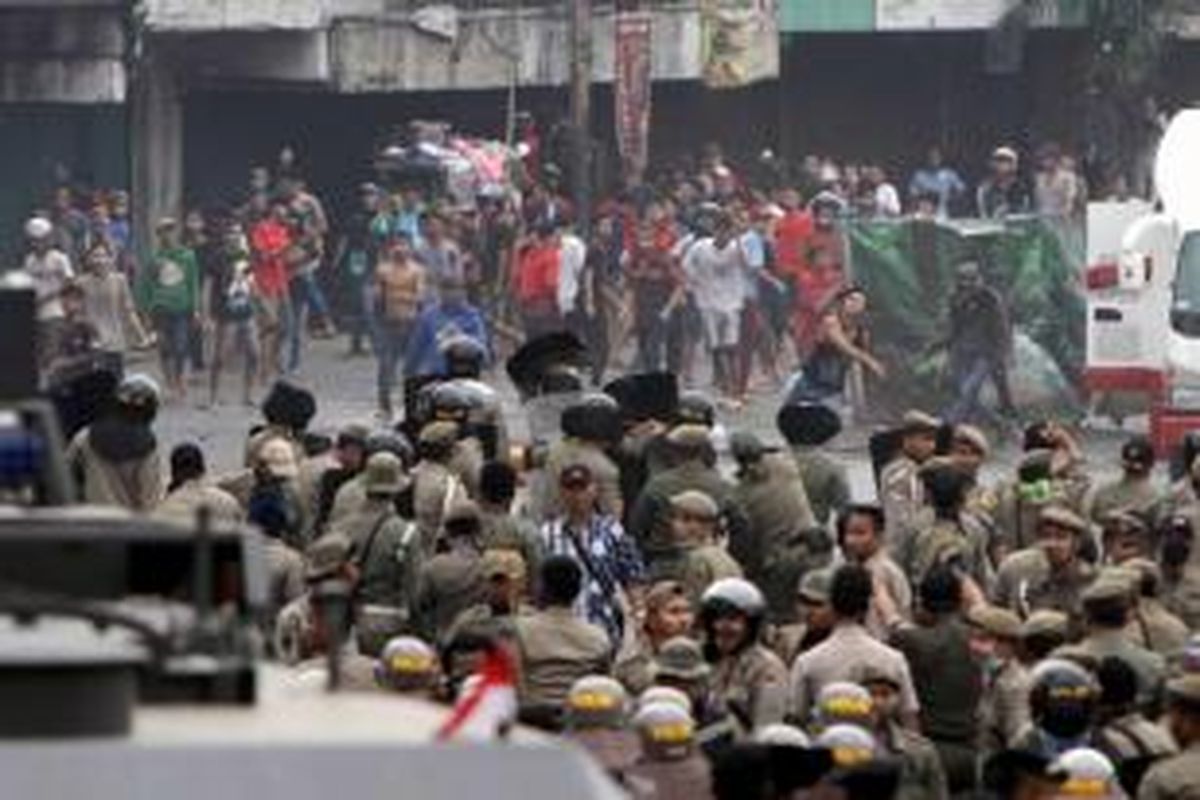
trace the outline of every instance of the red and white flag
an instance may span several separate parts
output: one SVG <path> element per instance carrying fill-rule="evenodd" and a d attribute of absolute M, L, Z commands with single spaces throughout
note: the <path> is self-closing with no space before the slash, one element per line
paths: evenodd
<path fill-rule="evenodd" d="M 464 682 L 460 695 L 449 717 L 437 732 L 435 739 L 440 742 L 456 741 L 475 742 L 491 741 L 504 737 L 516 720 L 517 712 L 516 672 L 510 655 L 501 646 L 493 646 L 486 655 L 479 671 Z"/>

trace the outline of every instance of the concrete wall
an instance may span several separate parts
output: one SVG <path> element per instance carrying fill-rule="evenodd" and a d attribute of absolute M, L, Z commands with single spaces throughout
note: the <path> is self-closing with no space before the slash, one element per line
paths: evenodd
<path fill-rule="evenodd" d="M 311 30 L 322 26 L 326 18 L 326 6 L 336 5 L 336 0 L 145 0 L 147 27 L 157 31 L 194 32 L 236 30 Z"/>
<path fill-rule="evenodd" d="M 0 103 L 35 102 L 62 103 L 123 102 L 125 89 L 125 73 L 122 59 L 124 44 L 122 18 L 118 10 L 99 8 L 58 8 L 40 6 L 36 9 L 0 9 Z"/>
<path fill-rule="evenodd" d="M 462 20 L 458 40 L 451 42 L 417 31 L 406 21 L 382 21 L 364 18 L 336 20 L 331 31 L 334 85 L 337 90 L 352 93 L 410 90 L 449 90 L 501 88 L 508 85 L 514 44 L 519 55 L 517 83 L 522 86 L 553 86 L 567 83 L 568 45 L 567 19 L 558 8 L 524 10 L 516 18 L 506 10 L 483 9 Z M 659 9 L 654 21 L 652 74 L 655 80 L 695 80 L 701 76 L 700 17 L 695 7 L 678 6 Z M 593 22 L 593 78 L 601 83 L 613 80 L 613 14 L 609 11 L 600 11 Z"/>

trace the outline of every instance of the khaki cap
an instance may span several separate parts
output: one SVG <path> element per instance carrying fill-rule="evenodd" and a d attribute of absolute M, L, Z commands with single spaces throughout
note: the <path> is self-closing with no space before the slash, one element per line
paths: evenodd
<path fill-rule="evenodd" d="M 1134 558 L 1124 563 L 1121 567 L 1137 574 L 1136 590 L 1140 595 L 1143 582 L 1149 580 L 1155 589 L 1162 584 L 1162 573 L 1161 568 L 1157 563 L 1146 558 Z"/>
<path fill-rule="evenodd" d="M 680 447 L 694 448 L 711 445 L 711 432 L 706 426 L 695 424 L 683 424 L 675 427 L 668 433 L 666 439 L 669 444 Z"/>
<path fill-rule="evenodd" d="M 698 681 L 708 677 L 710 670 L 704 658 L 702 650 L 698 643 L 687 637 L 680 636 L 670 639 L 661 646 L 653 661 L 651 672 L 655 680 L 665 677 L 685 681 Z"/>
<path fill-rule="evenodd" d="M 942 426 L 942 421 L 936 417 L 919 410 L 909 410 L 903 416 L 901 422 L 901 430 L 905 433 L 936 433 Z"/>
<path fill-rule="evenodd" d="M 269 440 L 262 444 L 258 453 L 258 462 L 267 473 L 275 478 L 286 479 L 295 479 L 299 474 L 299 467 L 293 445 L 285 439 L 278 437 Z"/>
<path fill-rule="evenodd" d="M 511 581 L 524 581 L 527 575 L 527 567 L 524 558 L 517 551 L 502 549 L 489 549 L 482 555 L 482 569 L 485 579 L 505 578 Z"/>
<path fill-rule="evenodd" d="M 959 462 L 948 456 L 935 456 L 928 459 L 919 466 L 918 474 L 923 477 L 943 472 L 958 472 L 963 473 L 964 469 Z"/>
<path fill-rule="evenodd" d="M 972 608 L 967 615 L 968 622 L 993 636 L 1010 639 L 1019 639 L 1021 634 L 1021 622 L 1018 616 L 1009 610 L 985 604 L 981 604 Z"/>
<path fill-rule="evenodd" d="M 319 581 L 335 576 L 349 560 L 352 547 L 351 541 L 344 535 L 330 532 L 310 544 L 305 552 L 305 578 L 309 581 Z"/>
<path fill-rule="evenodd" d="M 797 594 L 800 599 L 814 604 L 829 604 L 833 573 L 831 569 L 818 569 L 807 572 L 801 579 L 798 586 Z"/>
<path fill-rule="evenodd" d="M 986 458 L 990 453 L 990 444 L 986 435 L 981 429 L 975 426 L 967 424 L 960 424 L 954 429 L 953 438 L 954 441 L 964 443 L 978 451 Z"/>
<path fill-rule="evenodd" d="M 1068 632 L 1069 620 L 1068 616 L 1061 612 L 1045 609 L 1035 611 L 1025 620 L 1020 629 L 1020 634 L 1022 638 L 1047 635 L 1056 635 L 1065 638 Z"/>
<path fill-rule="evenodd" d="M 398 457 L 391 453 L 381 452 L 370 457 L 365 466 L 363 488 L 368 495 L 396 495 L 401 491 L 404 485 L 404 475 L 402 463 Z"/>
<path fill-rule="evenodd" d="M 716 520 L 720 512 L 719 507 L 712 497 L 705 493 L 697 490 L 689 490 L 676 495 L 671 498 L 671 505 L 673 510 L 678 513 L 691 515 L 705 520 Z"/>
<path fill-rule="evenodd" d="M 1087 522 L 1071 509 L 1061 505 L 1049 505 L 1042 509 L 1039 515 L 1039 523 L 1049 523 L 1079 533 L 1087 531 Z"/>
<path fill-rule="evenodd" d="M 1100 576 L 1082 592 L 1081 599 L 1085 606 L 1106 606 L 1116 603 L 1130 604 L 1132 592 L 1132 587 L 1127 577 L 1107 573 Z"/>
<path fill-rule="evenodd" d="M 452 523 L 465 522 L 474 522 L 479 523 L 481 520 L 481 513 L 479 507 L 474 501 L 467 499 L 460 499 L 452 503 L 446 513 L 443 520 L 443 525 L 448 525 Z"/>
<path fill-rule="evenodd" d="M 438 420 L 425 425 L 421 430 L 419 436 L 419 443 L 427 445 L 449 445 L 455 443 L 459 436 L 459 428 L 458 423 L 450 420 Z"/>

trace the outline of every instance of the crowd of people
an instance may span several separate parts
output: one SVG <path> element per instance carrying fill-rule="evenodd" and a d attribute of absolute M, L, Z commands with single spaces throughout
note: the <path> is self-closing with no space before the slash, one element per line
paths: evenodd
<path fill-rule="evenodd" d="M 1156 482 L 1154 447 L 1138 436 L 1121 447 L 1119 481 L 1097 482 L 1071 433 L 1051 421 L 1026 427 L 1018 466 L 993 485 L 984 478 L 994 442 L 969 420 L 986 379 L 1002 390 L 1006 310 L 969 263 L 957 273 L 959 399 L 946 420 L 915 410 L 904 415 L 879 463 L 877 504 L 853 498 L 845 466 L 828 446 L 842 425 L 833 400 L 847 391 L 852 366 L 880 378 L 888 371 L 873 353 L 864 291 L 849 282 L 841 220 L 872 185 L 873 213 L 957 214 L 966 186 L 935 154 L 902 197 L 878 168 L 830 173 L 818 159 L 774 192 L 753 187 L 710 149 L 693 173 L 668 174 L 654 187 L 634 181 L 583 227 L 549 174 L 515 198 L 483 196 L 477 209 L 448 208 L 415 192 L 362 184 L 355 214 L 336 227 L 290 163 L 253 172 L 248 198 L 213 225 L 198 214 L 158 223 L 154 256 L 138 265 L 113 194 L 108 215 L 36 214 L 25 268 L 38 293 L 44 364 L 97 346 L 126 350 L 157 340 L 164 386 L 139 373 L 122 380 L 110 408 L 72 437 L 66 458 L 82 500 L 187 521 L 205 507 L 219 520 L 252 524 L 264 540 L 270 597 L 260 622 L 264 654 L 310 681 L 336 663 L 345 688 L 453 703 L 496 658 L 512 666 L 518 722 L 561 734 L 587 750 L 635 796 L 664 799 L 834 797 L 1183 798 L 1200 794 L 1200 459 L 1171 487 Z M 182 400 L 190 371 L 204 370 L 215 403 L 231 343 L 243 362 L 243 397 L 264 415 L 247 440 L 242 470 L 213 476 L 196 442 L 163 452 L 153 430 L 162 403 Z M 379 417 L 372 426 L 349 421 L 331 437 L 310 431 L 318 399 L 294 380 L 307 337 L 332 336 L 338 322 L 354 351 L 376 354 Z M 585 365 L 545 358 L 519 386 L 527 406 L 544 394 L 569 398 L 545 447 L 512 453 L 490 375 L 504 354 L 567 330 L 586 352 Z M 1026 195 L 1012 150 L 999 149 L 976 196 L 985 217 L 1056 207 L 1071 214 L 1082 192 L 1064 160 Z M 777 418 L 783 449 L 746 430 L 718 434 L 718 410 L 736 411 L 759 368 L 767 381 L 781 386 L 789 347 L 800 368 Z M 319 608 L 329 580 L 353 587 L 350 621 L 340 629 Z M 395 392 L 400 371 L 432 383 L 395 426 Z M 709 353 L 715 395 L 692 391 L 699 343 Z M 623 365 L 626 338 L 637 340 L 634 361 Z"/>
<path fill-rule="evenodd" d="M 582 370 L 547 362 L 540 366 L 542 385 L 572 392 L 545 452 L 522 463 L 501 447 L 503 420 L 488 414 L 484 349 L 464 337 L 442 345 L 444 370 L 419 417 L 392 428 L 347 424 L 332 438 L 309 432 L 317 400 L 297 384 L 276 382 L 262 404 L 263 420 L 247 440 L 244 470 L 211 477 L 196 443 L 174 447 L 164 473 L 153 428 L 159 400 L 153 380 L 133 375 L 120 384 L 113 411 L 74 436 L 67 456 L 83 499 L 188 521 L 204 506 L 220 520 L 248 521 L 265 537 L 270 601 L 260 621 L 266 656 L 289 666 L 298 681 L 324 681 L 332 648 L 339 652 L 342 685 L 353 691 L 391 691 L 446 704 L 479 684 L 473 676 L 495 657 L 510 665 L 518 703 L 508 720 L 560 733 L 590 752 L 637 797 L 788 797 L 815 784 L 856 797 L 946 798 L 950 796 L 1156 798 L 1192 797 L 1200 780 L 1200 548 L 1196 548 L 1200 459 L 1171 487 L 1157 484 L 1150 441 L 1134 436 L 1120 449 L 1121 478 L 1095 482 L 1073 436 L 1051 421 L 1028 426 L 1018 467 L 994 485 L 982 479 L 992 446 L 983 431 L 913 411 L 904 416 L 878 480 L 879 504 L 853 500 L 843 464 L 827 449 L 840 424 L 830 408 L 801 400 L 783 406 L 777 420 L 787 448 L 771 448 L 752 432 L 734 431 L 718 454 L 717 407 L 706 395 L 688 391 L 664 405 L 663 374 L 633 374 L 591 393 Z M 352 620 L 339 630 L 320 609 L 326 581 L 352 586 Z M 769 754 L 791 747 L 778 765 Z"/>
<path fill-rule="evenodd" d="M 437 192 L 388 177 L 359 185 L 352 208 L 335 221 L 304 179 L 293 150 L 285 149 L 275 165 L 251 169 L 247 187 L 222 207 L 156 221 L 153 250 L 138 260 L 130 231 L 128 195 L 120 191 L 56 192 L 50 209 L 35 211 L 26 226 L 29 250 L 23 267 L 38 288 L 44 362 L 94 348 L 121 353 L 157 345 L 169 401 L 183 400 L 193 379 L 207 385 L 201 405 L 221 404 L 223 374 L 235 365 L 241 373 L 241 399 L 249 404 L 274 378 L 299 371 L 308 339 L 346 335 L 352 355 L 375 354 L 379 412 L 393 416 L 398 375 L 421 375 L 437 365 L 436 339 L 458 329 L 485 340 L 495 361 L 525 339 L 565 327 L 588 344 L 597 385 L 609 369 L 671 370 L 688 386 L 709 374 L 723 402 L 738 409 L 754 388 L 778 390 L 797 368 L 805 373 L 804 391 L 815 397 L 843 394 L 853 373 L 878 382 L 888 370 L 870 350 L 866 296 L 851 283 L 843 220 L 861 218 L 1041 215 L 1050 220 L 1078 221 L 1088 192 L 1071 159 L 1050 145 L 1039 152 L 1035 171 L 1023 171 L 1016 150 L 999 147 L 974 192 L 935 148 L 901 191 L 878 165 L 842 164 L 814 156 L 790 166 L 770 154 L 739 171 L 712 145 L 696 161 L 661 170 L 650 184 L 634 177 L 580 221 L 554 168 L 520 164 L 511 187 L 487 190 L 470 205 L 452 204 Z"/>

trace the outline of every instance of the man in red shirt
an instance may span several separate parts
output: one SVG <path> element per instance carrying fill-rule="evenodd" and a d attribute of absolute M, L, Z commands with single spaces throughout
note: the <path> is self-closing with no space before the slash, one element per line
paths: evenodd
<path fill-rule="evenodd" d="M 560 251 L 558 238 L 554 224 L 540 221 L 533 232 L 519 249 L 516 272 L 514 278 L 514 291 L 519 306 L 527 341 L 545 334 L 561 331 L 563 327 L 557 296 L 560 262 Z"/>
<path fill-rule="evenodd" d="M 259 329 L 262 377 L 264 383 L 269 383 L 280 369 L 282 344 L 293 321 L 289 293 L 289 275 L 285 256 L 293 243 L 288 220 L 289 211 L 286 204 L 278 202 L 271 206 L 270 213 L 253 226 L 250 237 L 253 274 L 259 301 Z"/>
<path fill-rule="evenodd" d="M 638 370 L 649 372 L 662 370 L 666 363 L 666 356 L 668 325 L 683 279 L 678 260 L 671 252 L 676 241 L 673 232 L 665 224 L 648 221 L 639 225 L 635 243 L 628 253 L 626 268 L 634 304 L 634 328 L 638 346 Z"/>

